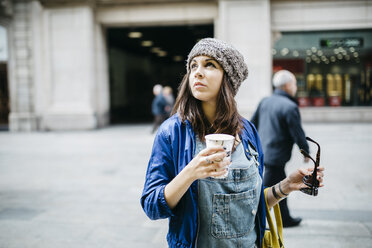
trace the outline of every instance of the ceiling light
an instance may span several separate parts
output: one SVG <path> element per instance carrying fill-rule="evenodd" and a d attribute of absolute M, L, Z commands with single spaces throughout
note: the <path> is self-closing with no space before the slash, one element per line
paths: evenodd
<path fill-rule="evenodd" d="M 141 46 L 146 47 L 151 47 L 153 44 L 154 43 L 150 40 L 146 40 L 141 42 Z"/>
<path fill-rule="evenodd" d="M 352 51 L 352 54 L 355 50 L 355 48 L 354 47 L 350 47 L 349 49 L 351 53 Z"/>
<path fill-rule="evenodd" d="M 306 50 L 306 54 L 310 56 L 312 54 L 311 50 Z"/>
<path fill-rule="evenodd" d="M 335 56 L 331 56 L 330 58 L 331 62 L 335 62 L 336 60 Z"/>
<path fill-rule="evenodd" d="M 320 50 L 317 52 L 318 56 L 322 56 L 323 54 L 324 53 Z"/>
<path fill-rule="evenodd" d="M 142 33 L 140 32 L 130 32 L 128 35 L 129 38 L 141 38 L 142 37 Z"/>
<path fill-rule="evenodd" d="M 337 57 L 340 61 L 343 57 L 342 54 L 338 54 Z"/>
<path fill-rule="evenodd" d="M 311 50 L 314 54 L 315 53 L 317 52 L 317 48 L 316 47 L 312 47 Z"/>
<path fill-rule="evenodd" d="M 272 55 L 276 55 L 277 53 L 276 49 L 272 49 L 272 51 L 271 49 Z"/>
<path fill-rule="evenodd" d="M 294 53 L 292 53 L 294 57 L 298 57 L 299 56 L 299 52 L 296 50 L 294 51 L 292 52 Z"/>
<path fill-rule="evenodd" d="M 174 61 L 179 62 L 183 60 L 183 57 L 178 55 L 176 56 L 174 56 L 173 59 Z"/>
<path fill-rule="evenodd" d="M 165 51 L 160 51 L 156 54 L 160 57 L 165 57 L 167 54 L 167 52 Z"/>
<path fill-rule="evenodd" d="M 162 50 L 160 49 L 162 48 L 157 47 L 153 47 L 153 49 L 152 47 L 150 51 L 153 53 L 157 53 Z"/>
<path fill-rule="evenodd" d="M 353 55 L 356 59 L 359 55 L 358 52 L 354 52 Z"/>

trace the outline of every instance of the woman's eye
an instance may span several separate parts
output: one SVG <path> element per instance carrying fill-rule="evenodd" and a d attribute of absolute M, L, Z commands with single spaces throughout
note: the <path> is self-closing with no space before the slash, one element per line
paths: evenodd
<path fill-rule="evenodd" d="M 211 66 L 215 68 L 217 67 L 211 62 L 207 62 L 206 67 L 210 67 Z"/>
<path fill-rule="evenodd" d="M 197 64 L 193 63 L 195 64 L 191 64 L 190 68 L 193 69 L 197 68 Z"/>

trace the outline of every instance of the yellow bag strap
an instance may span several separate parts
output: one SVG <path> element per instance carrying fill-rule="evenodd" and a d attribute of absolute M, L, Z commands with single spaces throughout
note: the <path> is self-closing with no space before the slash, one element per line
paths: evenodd
<path fill-rule="evenodd" d="M 282 221 L 279 204 L 277 204 L 273 206 L 277 228 L 275 229 L 268 205 L 267 200 L 267 193 L 270 188 L 266 188 L 264 191 L 265 198 L 266 216 L 266 218 L 268 222 L 270 230 L 273 236 L 273 239 L 272 239 L 274 247 L 284 247 L 282 240 L 283 240 L 283 226 Z"/>

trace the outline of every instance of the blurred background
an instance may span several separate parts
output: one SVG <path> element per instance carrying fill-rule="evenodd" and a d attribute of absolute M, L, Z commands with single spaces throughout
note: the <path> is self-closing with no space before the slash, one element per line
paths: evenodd
<path fill-rule="evenodd" d="M 306 134 L 321 143 L 329 183 L 317 200 L 298 194 L 289 199 L 290 208 L 305 220 L 299 228 L 284 230 L 288 247 L 372 247 L 371 166 L 369 155 L 372 142 L 372 0 L 187 0 L 0 0 L 0 247 L 165 247 L 166 221 L 149 221 L 138 204 L 154 135 L 150 134 L 153 117 L 151 113 L 152 89 L 155 84 L 171 87 L 176 97 L 178 86 L 185 72 L 185 61 L 192 46 L 201 38 L 214 37 L 230 42 L 243 54 L 249 69 L 249 75 L 236 97 L 240 114 L 249 119 L 261 99 L 272 94 L 271 77 L 276 70 L 287 69 L 296 75 L 298 86 L 297 97 Z M 302 158 L 296 146 L 288 171 L 302 165 Z"/>
<path fill-rule="evenodd" d="M 42 0 L 38 1 L 24 0 L 0 0 L 0 118 L 1 128 L 13 131 L 60 130 L 85 130 L 121 123 L 146 123 L 152 120 L 151 110 L 152 88 L 155 84 L 169 85 L 175 93 L 185 71 L 185 61 L 192 46 L 201 38 L 214 37 L 230 42 L 242 52 L 248 65 L 250 74 L 237 95 L 238 109 L 245 116 L 250 116 L 262 98 L 271 94 L 271 74 L 279 69 L 287 69 L 296 74 L 299 88 L 297 96 L 300 103 L 303 121 L 355 121 L 370 122 L 372 118 L 372 46 L 371 1 L 337 1 L 234 0 L 168 0 Z"/>

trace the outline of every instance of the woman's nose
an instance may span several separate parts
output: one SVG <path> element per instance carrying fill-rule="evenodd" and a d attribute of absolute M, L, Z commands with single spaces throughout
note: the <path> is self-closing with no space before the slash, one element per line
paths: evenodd
<path fill-rule="evenodd" d="M 203 75 L 201 67 L 200 66 L 196 69 L 194 77 L 195 76 L 197 78 L 204 76 Z"/>

